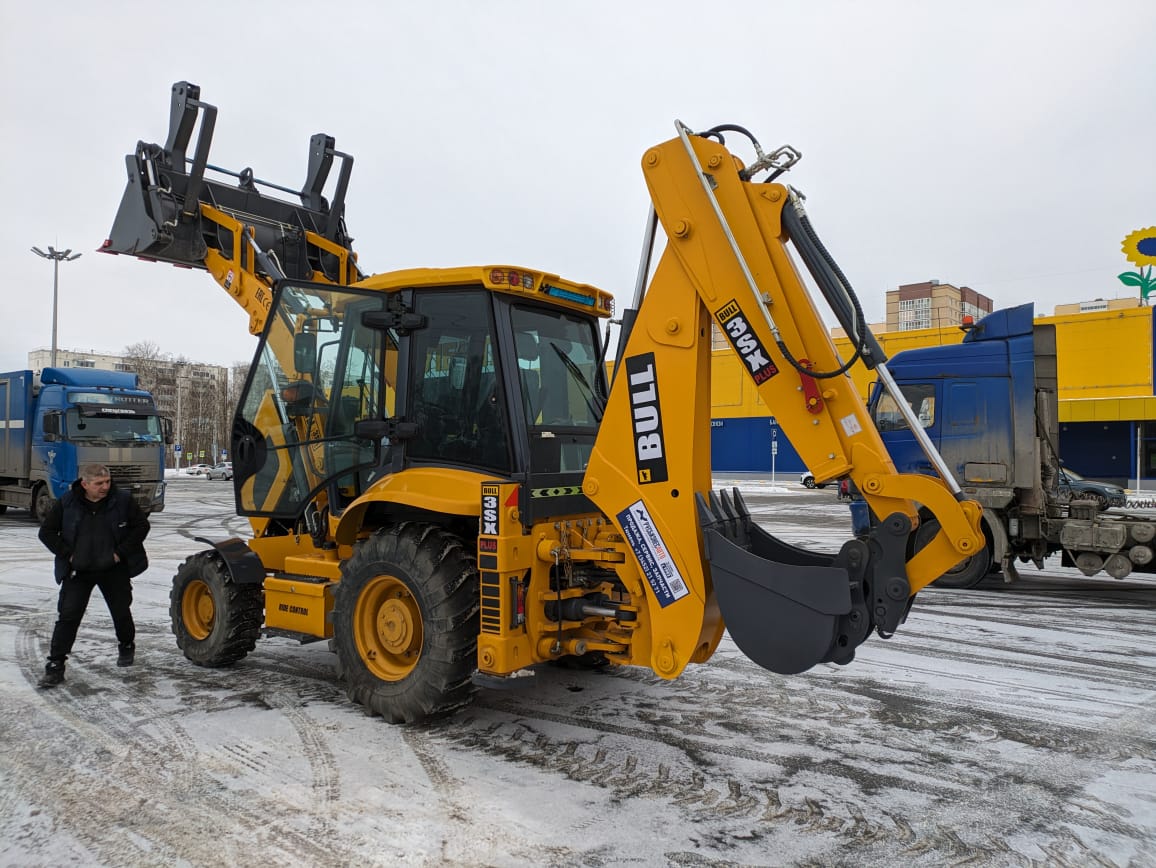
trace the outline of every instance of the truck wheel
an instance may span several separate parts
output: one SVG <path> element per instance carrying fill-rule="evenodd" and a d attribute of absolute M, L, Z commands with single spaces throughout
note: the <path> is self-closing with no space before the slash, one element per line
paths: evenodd
<path fill-rule="evenodd" d="M 985 546 L 982 552 L 964 560 L 946 572 L 932 583 L 936 588 L 963 589 L 972 588 L 990 573 L 993 564 L 991 541 L 985 528 Z M 938 520 L 932 518 L 922 522 L 916 533 L 913 551 L 917 552 L 938 533 L 940 526 Z"/>
<path fill-rule="evenodd" d="M 965 589 L 973 587 L 991 572 L 992 561 L 990 551 L 986 548 L 982 553 L 968 558 L 944 574 L 932 584 L 938 588 Z"/>
<path fill-rule="evenodd" d="M 37 486 L 32 495 L 32 514 L 38 524 L 43 525 L 47 518 L 55 502 L 47 485 L 42 483 Z"/>
<path fill-rule="evenodd" d="M 260 634 L 263 614 L 263 588 L 259 585 L 239 585 L 234 583 L 220 557 L 214 552 L 202 552 L 187 558 L 174 577 L 170 598 L 170 614 L 172 630 L 185 657 L 197 665 L 216 668 L 230 665 L 245 657 L 255 646 Z"/>
<path fill-rule="evenodd" d="M 476 560 L 458 538 L 432 524 L 406 523 L 379 532 L 359 544 L 352 557 L 342 566 L 342 577 L 335 590 L 333 624 L 339 676 L 344 679 L 349 698 L 392 723 L 415 723 L 443 716 L 469 703 L 475 691 L 471 678 L 475 672 L 479 623 L 479 593 Z"/>

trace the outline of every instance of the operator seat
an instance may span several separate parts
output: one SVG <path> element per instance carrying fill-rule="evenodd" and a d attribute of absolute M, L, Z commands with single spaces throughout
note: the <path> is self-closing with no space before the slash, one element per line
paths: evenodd
<path fill-rule="evenodd" d="M 529 368 L 522 365 L 523 362 L 537 362 L 539 358 L 539 345 L 537 337 L 533 334 L 524 332 L 518 334 L 516 340 L 518 363 L 518 369 L 527 423 L 531 425 L 536 424 L 542 411 L 546 389 L 542 386 L 538 367 Z"/>

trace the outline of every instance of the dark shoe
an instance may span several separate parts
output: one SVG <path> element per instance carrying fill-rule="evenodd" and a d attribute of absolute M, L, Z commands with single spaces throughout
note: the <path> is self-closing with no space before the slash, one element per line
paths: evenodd
<path fill-rule="evenodd" d="M 129 645 L 120 645 L 118 652 L 117 665 L 123 667 L 134 665 L 135 653 L 135 645 L 131 644 Z"/>
<path fill-rule="evenodd" d="M 46 665 L 44 674 L 39 682 L 39 686 L 43 688 L 47 688 L 56 686 L 62 683 L 64 679 L 65 667 L 64 661 L 49 660 Z"/>

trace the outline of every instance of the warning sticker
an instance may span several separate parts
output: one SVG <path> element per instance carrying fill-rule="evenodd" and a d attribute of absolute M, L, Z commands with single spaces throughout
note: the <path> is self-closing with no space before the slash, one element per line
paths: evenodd
<path fill-rule="evenodd" d="M 637 558 L 645 576 L 661 606 L 665 607 L 687 595 L 689 591 L 643 502 L 639 500 L 617 514 L 618 523 Z"/>
<path fill-rule="evenodd" d="M 852 414 L 843 417 L 839 420 L 846 436 L 852 436 L 861 432 L 862 428 L 856 416 Z"/>

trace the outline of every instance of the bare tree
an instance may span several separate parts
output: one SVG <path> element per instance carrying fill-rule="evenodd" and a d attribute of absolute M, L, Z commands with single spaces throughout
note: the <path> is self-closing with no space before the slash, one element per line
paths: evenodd
<path fill-rule="evenodd" d="M 229 450 L 233 397 L 228 368 L 193 363 L 184 356 L 175 357 L 161 351 L 158 344 L 145 340 L 127 346 L 124 351 L 125 365 L 137 373 L 139 387 L 153 392 L 159 411 L 173 420 L 175 444 L 180 444 L 189 463 L 202 460 L 213 464 L 219 459 L 221 450 Z M 178 467 L 180 456 L 173 454 L 173 464 Z"/>
<path fill-rule="evenodd" d="M 171 366 L 171 359 L 164 354 L 156 343 L 148 340 L 144 340 L 125 346 L 123 353 L 125 362 L 138 376 L 138 386 L 157 395 L 161 391 L 160 387 L 167 384 L 163 383 L 164 375 Z"/>
<path fill-rule="evenodd" d="M 246 361 L 234 361 L 230 369 L 228 391 L 225 410 L 227 422 L 226 429 L 229 444 L 230 454 L 232 449 L 231 441 L 233 420 L 238 409 L 242 393 L 247 380 L 251 363 Z"/>
<path fill-rule="evenodd" d="M 249 361 L 234 361 L 230 369 L 230 374 L 227 405 L 230 418 L 235 414 L 251 365 Z"/>

